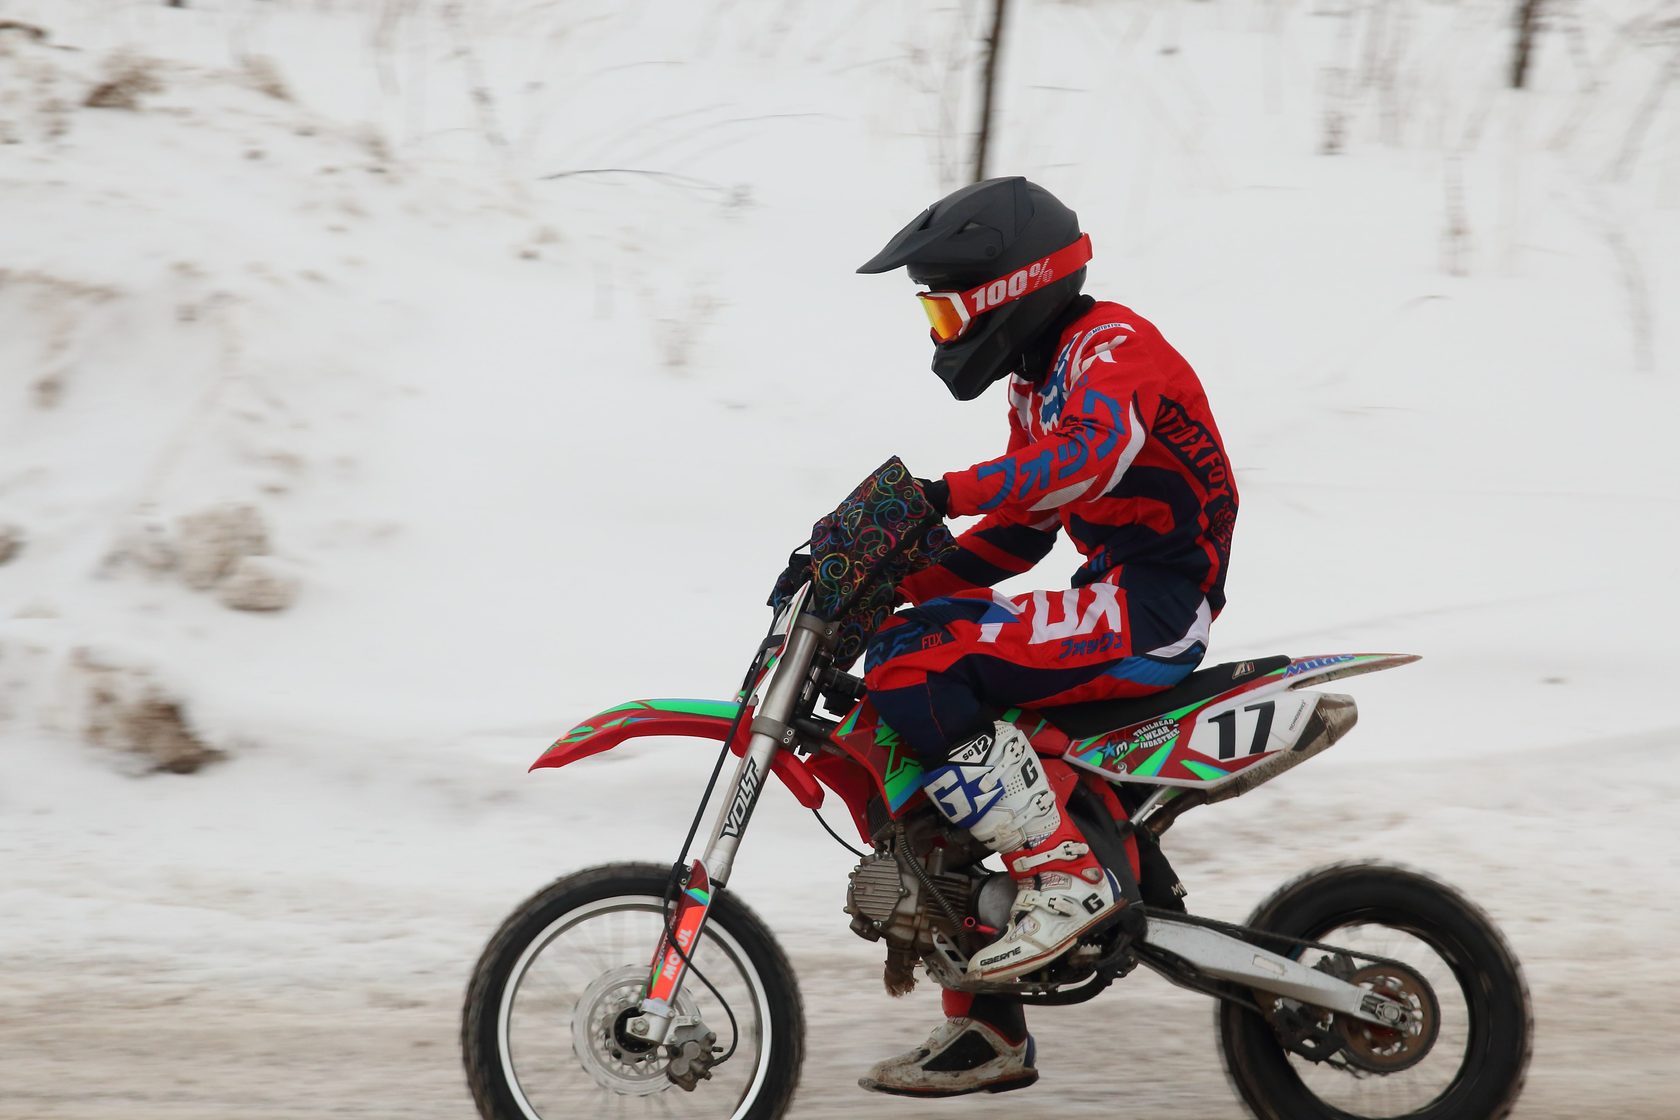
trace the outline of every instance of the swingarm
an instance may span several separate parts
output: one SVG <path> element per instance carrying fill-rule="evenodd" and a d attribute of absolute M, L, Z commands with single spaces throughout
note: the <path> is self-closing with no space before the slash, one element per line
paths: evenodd
<path fill-rule="evenodd" d="M 1175 985 L 1229 999 L 1212 981 L 1222 981 L 1246 990 L 1278 996 L 1393 1031 L 1410 1034 L 1419 1027 L 1414 1009 L 1402 1002 L 1261 947 L 1202 919 L 1150 909 L 1147 931 L 1137 946 L 1138 959 Z"/>

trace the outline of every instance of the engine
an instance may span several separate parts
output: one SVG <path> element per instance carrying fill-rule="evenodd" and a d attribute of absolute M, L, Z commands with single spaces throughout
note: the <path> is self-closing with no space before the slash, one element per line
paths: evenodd
<path fill-rule="evenodd" d="M 889 944 L 920 952 L 933 948 L 931 937 L 935 930 L 952 939 L 959 933 L 940 905 L 940 900 L 959 921 L 967 914 L 974 879 L 966 874 L 949 874 L 922 868 L 928 885 L 895 854 L 867 855 L 850 874 L 846 912 L 852 915 L 851 929 L 866 940 L 886 939 Z M 938 899 L 927 889 L 930 884 Z"/>
<path fill-rule="evenodd" d="M 901 995 L 915 984 L 911 970 L 918 959 L 964 943 L 973 933 L 977 905 L 990 917 L 997 908 L 991 896 L 999 893 L 1003 917 L 1015 892 L 1006 875 L 993 875 L 977 863 L 986 853 L 967 834 L 954 831 L 930 815 L 887 825 L 876 835 L 877 851 L 864 857 L 850 874 L 845 911 L 851 915 L 851 930 L 869 941 L 885 940 L 888 950 L 886 982 L 889 991 Z"/>

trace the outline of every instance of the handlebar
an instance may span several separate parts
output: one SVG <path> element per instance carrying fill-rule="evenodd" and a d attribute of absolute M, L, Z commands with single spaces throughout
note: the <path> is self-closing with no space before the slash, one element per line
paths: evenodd
<path fill-rule="evenodd" d="M 825 710 L 837 716 L 844 716 L 862 699 L 866 691 L 863 679 L 831 666 L 820 675 L 817 683 L 824 702 Z"/>

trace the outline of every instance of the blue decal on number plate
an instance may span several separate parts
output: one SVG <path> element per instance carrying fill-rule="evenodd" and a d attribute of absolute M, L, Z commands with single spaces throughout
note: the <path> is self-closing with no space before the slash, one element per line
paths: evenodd
<path fill-rule="evenodd" d="M 1296 661 L 1290 664 L 1284 673 L 1287 677 L 1333 665 L 1342 664 L 1356 660 L 1359 655 L 1349 654 L 1313 658 Z"/>

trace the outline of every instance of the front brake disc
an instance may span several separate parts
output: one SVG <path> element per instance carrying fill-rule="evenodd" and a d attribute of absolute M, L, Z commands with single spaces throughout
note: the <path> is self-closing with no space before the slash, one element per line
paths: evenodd
<path fill-rule="evenodd" d="M 668 1061 L 661 1046 L 642 1050 L 619 1036 L 618 1026 L 639 1006 L 646 984 L 648 969 L 646 965 L 627 965 L 604 973 L 588 986 L 579 998 L 572 1014 L 573 1051 L 581 1065 L 601 1087 L 623 1095 L 646 1096 L 667 1090 L 671 1084 L 666 1075 Z M 679 995 L 673 1008 L 676 1018 L 672 1028 L 701 1024 L 696 1008 L 686 995 Z"/>

